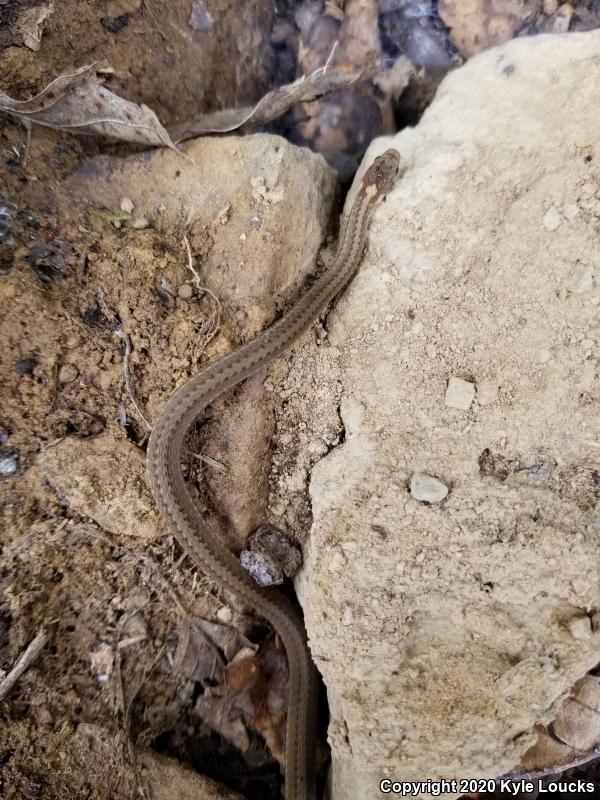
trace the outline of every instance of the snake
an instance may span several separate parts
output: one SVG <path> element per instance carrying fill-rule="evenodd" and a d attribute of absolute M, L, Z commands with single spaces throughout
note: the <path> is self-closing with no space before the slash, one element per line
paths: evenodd
<path fill-rule="evenodd" d="M 362 259 L 374 207 L 392 189 L 400 164 L 400 156 L 396 150 L 390 149 L 374 160 L 365 172 L 349 211 L 342 219 L 335 258 L 309 289 L 272 325 L 236 349 L 204 367 L 174 391 L 160 412 L 152 429 L 147 448 L 147 480 L 161 519 L 196 567 L 225 590 L 232 591 L 243 604 L 268 621 L 279 637 L 285 649 L 289 670 L 284 763 L 285 800 L 312 800 L 316 797 L 315 774 L 317 687 L 316 669 L 310 655 L 303 621 L 289 601 L 274 587 L 259 587 L 241 565 L 237 557 L 221 541 L 200 513 L 193 496 L 186 485 L 181 468 L 185 438 L 192 424 L 215 399 L 283 353 L 328 307 L 354 276 Z"/>

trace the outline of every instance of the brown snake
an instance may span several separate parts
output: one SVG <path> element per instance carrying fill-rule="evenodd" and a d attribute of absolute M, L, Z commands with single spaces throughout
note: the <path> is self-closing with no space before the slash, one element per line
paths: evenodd
<path fill-rule="evenodd" d="M 397 151 L 390 149 L 376 159 L 366 172 L 350 211 L 342 224 L 336 257 L 333 263 L 287 313 L 253 340 L 204 368 L 174 392 L 156 420 L 149 441 L 147 457 L 148 482 L 160 514 L 183 550 L 206 575 L 220 585 L 233 591 L 240 599 L 271 624 L 283 642 L 289 666 L 289 689 L 286 727 L 285 800 L 311 800 L 315 797 L 314 770 L 314 754 L 316 741 L 316 672 L 308 649 L 303 622 L 285 598 L 275 589 L 259 588 L 241 566 L 236 556 L 221 543 L 201 516 L 183 478 L 181 467 L 183 441 L 192 423 L 214 399 L 285 351 L 318 317 L 355 274 L 363 254 L 372 211 L 377 201 L 391 189 L 398 171 L 400 160 Z"/>

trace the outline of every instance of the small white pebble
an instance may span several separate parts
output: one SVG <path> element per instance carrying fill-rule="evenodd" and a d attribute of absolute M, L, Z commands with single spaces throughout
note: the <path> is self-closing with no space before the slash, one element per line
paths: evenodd
<path fill-rule="evenodd" d="M 240 240 L 245 241 L 246 241 L 247 237 L 245 233 L 242 233 L 240 236 Z"/>
<path fill-rule="evenodd" d="M 434 503 L 440 503 L 448 494 L 448 487 L 438 479 L 426 473 L 419 472 L 414 474 L 411 479 L 410 488 L 410 492 L 412 497 L 421 502 Z"/>
<path fill-rule="evenodd" d="M 13 475 L 17 470 L 17 465 L 16 461 L 13 457 L 5 456 L 0 458 L 0 475 L 5 476 Z"/>
<path fill-rule="evenodd" d="M 342 621 L 343 626 L 350 626 L 353 622 L 353 614 L 351 609 L 347 607 L 343 612 Z"/>
<path fill-rule="evenodd" d="M 568 623 L 568 629 L 573 637 L 580 640 L 589 638 L 592 633 L 591 622 L 588 616 L 579 616 L 571 619 Z"/>
<path fill-rule="evenodd" d="M 452 376 L 449 380 L 445 396 L 445 406 L 465 411 L 469 409 L 475 396 L 475 385 L 458 377 Z"/>
<path fill-rule="evenodd" d="M 219 608 L 216 614 L 218 620 L 224 624 L 228 624 L 232 622 L 233 616 L 232 610 L 228 606 L 224 606 Z"/>
<path fill-rule="evenodd" d="M 120 207 L 121 211 L 129 214 L 133 212 L 134 206 L 133 201 L 127 197 L 123 197 L 120 203 Z"/>
<path fill-rule="evenodd" d="M 217 217 L 221 225 L 225 225 L 229 219 L 231 209 L 231 205 L 229 203 L 217 212 Z"/>
<path fill-rule="evenodd" d="M 437 353 L 437 351 L 435 345 L 429 342 L 426 346 L 425 350 L 428 357 L 432 359 L 436 357 Z"/>
<path fill-rule="evenodd" d="M 76 368 L 72 365 L 66 364 L 61 367 L 58 374 L 58 379 L 60 383 L 69 383 L 74 381 L 78 377 L 78 372 Z"/>
<path fill-rule="evenodd" d="M 148 228 L 150 224 L 148 219 L 142 216 L 140 217 L 136 217 L 132 222 L 132 229 L 140 230 Z"/>
<path fill-rule="evenodd" d="M 560 213 L 556 207 L 552 205 L 546 212 L 543 218 L 542 223 L 545 229 L 549 231 L 553 231 L 557 229 L 560 225 L 562 221 L 562 218 Z"/>

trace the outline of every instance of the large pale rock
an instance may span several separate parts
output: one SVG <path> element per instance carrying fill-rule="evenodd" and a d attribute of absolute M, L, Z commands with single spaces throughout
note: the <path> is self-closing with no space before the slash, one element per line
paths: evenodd
<path fill-rule="evenodd" d="M 598 356 L 600 352 L 598 324 L 600 265 L 597 243 L 600 196 L 597 88 L 600 83 L 600 32 L 516 40 L 477 57 L 446 78 L 419 126 L 373 146 L 366 161 L 391 144 L 401 152 L 408 171 L 374 218 L 366 259 L 329 321 L 329 348 L 306 348 L 319 374 L 328 375 L 336 363 L 341 386 L 337 392 L 346 438 L 313 468 L 310 487 L 314 520 L 308 563 L 309 580 L 302 587 L 311 644 L 327 686 L 330 700 L 334 798 L 376 797 L 382 776 L 403 780 L 498 775 L 514 766 L 531 742 L 531 725 L 551 719 L 567 689 L 600 660 L 600 636 L 588 625 L 582 637 L 578 620 L 600 604 Z M 443 504 L 423 504 L 409 495 L 410 478 L 416 471 L 434 475 L 451 489 Z M 449 407 L 445 400 L 449 380 L 458 374 L 478 388 L 468 410 Z M 312 408 L 325 408 L 320 386 L 310 377 L 299 391 L 306 420 Z M 320 412 L 305 440 L 324 438 Z"/>
<path fill-rule="evenodd" d="M 295 300 L 300 286 L 315 265 L 328 222 L 335 189 L 335 175 L 321 156 L 290 144 L 280 137 L 260 134 L 246 137 L 199 138 L 184 145 L 182 154 L 164 148 L 123 159 L 98 157 L 69 179 L 66 192 L 79 204 L 118 212 L 123 202 L 161 233 L 161 243 L 144 245 L 156 235 L 152 230 L 127 231 L 117 264 L 94 261 L 89 280 L 104 287 L 105 304 L 118 309 L 120 319 L 132 342 L 131 368 L 135 378 L 137 400 L 152 423 L 174 389 L 202 365 L 234 349 L 273 321 L 280 307 Z M 202 440 L 195 443 L 196 454 L 208 455 L 226 470 L 204 469 L 215 514 L 212 523 L 232 546 L 241 550 L 247 534 L 265 521 L 270 441 L 273 423 L 264 371 L 216 403 L 208 423 L 202 429 Z M 204 350 L 201 325 L 196 317 L 202 292 L 199 288 L 195 300 L 186 281 L 193 279 L 182 238 L 186 231 L 199 280 L 222 304 L 218 333 Z M 67 463 L 63 483 L 71 485 L 81 478 Z M 160 293 L 178 294 L 169 307 L 158 300 Z M 111 297 L 112 287 L 124 285 L 130 295 Z M 190 353 L 201 353 L 189 366 Z M 165 250 L 175 258 L 162 259 Z"/>

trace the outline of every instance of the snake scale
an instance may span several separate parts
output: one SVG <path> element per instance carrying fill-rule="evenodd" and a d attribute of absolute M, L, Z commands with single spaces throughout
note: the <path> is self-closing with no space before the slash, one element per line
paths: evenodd
<path fill-rule="evenodd" d="M 161 516 L 183 550 L 198 568 L 219 585 L 234 592 L 240 600 L 269 622 L 283 641 L 289 666 L 289 689 L 286 725 L 285 778 L 285 800 L 315 800 L 314 761 L 316 738 L 316 672 L 308 649 L 303 622 L 288 601 L 275 588 L 259 588 L 241 566 L 236 556 L 222 544 L 199 513 L 182 475 L 181 464 L 183 443 L 191 425 L 214 399 L 259 369 L 286 350 L 311 325 L 352 278 L 362 258 L 374 205 L 392 188 L 401 161 L 396 150 L 389 150 L 374 160 L 365 173 L 349 213 L 342 221 L 336 257 L 332 264 L 288 312 L 254 339 L 205 367 L 175 391 L 159 414 L 149 440 L 147 456 L 148 483 Z"/>

